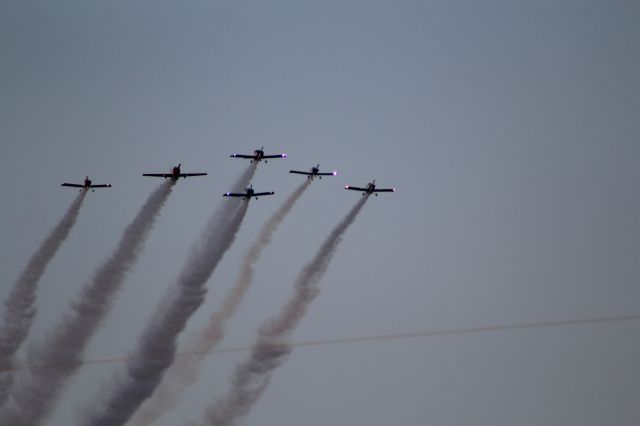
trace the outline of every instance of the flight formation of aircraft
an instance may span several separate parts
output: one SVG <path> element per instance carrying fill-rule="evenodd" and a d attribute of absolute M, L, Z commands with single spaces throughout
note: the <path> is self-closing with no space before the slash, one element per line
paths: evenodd
<path fill-rule="evenodd" d="M 170 178 L 176 181 L 182 178 L 208 175 L 204 172 L 190 173 L 181 173 L 181 163 L 171 169 L 170 173 L 143 173 L 143 176 L 152 177 L 161 177 L 165 179 Z M 265 161 L 272 158 L 287 158 L 286 153 L 270 155 L 264 155 L 264 147 L 261 148 L 254 150 L 253 155 L 237 154 L 233 154 L 229 157 L 249 159 L 251 163 Z M 347 185 L 345 189 L 349 190 L 360 191 L 364 195 L 374 194 L 376 196 L 381 192 L 395 192 L 395 188 L 376 188 L 375 179 L 364 187 L 359 187 Z M 255 192 L 251 184 L 243 193 L 236 193 L 228 192 L 223 194 L 223 196 L 230 197 L 238 197 L 248 201 L 253 197 L 257 199 L 262 196 L 275 195 L 274 191 L 264 192 Z M 337 176 L 338 171 L 326 172 L 321 172 L 319 163 L 308 171 L 290 170 L 288 173 L 304 175 L 311 180 L 317 177 L 320 179 L 324 176 Z M 110 188 L 112 184 L 104 184 L 94 185 L 91 180 L 86 176 L 83 184 L 64 183 L 60 186 L 72 187 L 87 191 L 90 189 L 94 192 L 94 188 Z"/>

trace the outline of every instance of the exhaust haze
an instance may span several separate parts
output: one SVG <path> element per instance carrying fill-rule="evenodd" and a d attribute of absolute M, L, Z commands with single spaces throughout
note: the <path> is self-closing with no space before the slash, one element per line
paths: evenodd
<path fill-rule="evenodd" d="M 226 426 L 235 424 L 237 420 L 246 415 L 268 386 L 272 371 L 282 364 L 292 349 L 290 335 L 305 313 L 309 305 L 319 292 L 318 283 L 326 271 L 339 243 L 344 233 L 353 222 L 369 197 L 362 197 L 341 222 L 333 230 L 322 245 L 313 260 L 306 265 L 294 282 L 294 293 L 276 317 L 265 322 L 258 332 L 258 337 L 247 360 L 237 365 L 231 380 L 231 391 L 207 410 L 200 425 Z"/>
<path fill-rule="evenodd" d="M 115 378 L 109 389 L 98 397 L 98 401 L 81 414 L 80 424 L 95 426 L 118 425 L 125 424 L 140 406 L 156 389 L 165 371 L 174 361 L 178 336 L 184 328 L 188 319 L 204 302 L 207 290 L 205 285 L 226 252 L 233 242 L 249 206 L 249 201 L 225 200 L 210 220 L 197 243 L 192 249 L 183 268 L 179 274 L 176 281 L 156 310 L 149 323 L 139 339 L 136 350 L 126 363 L 125 370 Z M 234 185 L 234 192 L 248 185 L 255 171 L 256 166 L 251 164 Z"/>
<path fill-rule="evenodd" d="M 0 412 L 0 424 L 16 426 L 32 426 L 40 424 L 50 412 L 62 391 L 67 380 L 82 364 L 82 356 L 91 337 L 95 334 L 111 306 L 127 274 L 136 262 L 146 239 L 158 215 L 175 185 L 173 181 L 166 181 L 150 195 L 131 224 L 125 229 L 115 250 L 102 266 L 97 269 L 89 281 L 81 288 L 79 293 L 70 304 L 69 310 L 44 340 L 28 348 L 27 359 L 28 369 L 21 372 L 11 390 L 10 399 Z M 42 369 L 37 367 L 44 365 L 56 365 L 56 369 Z"/>
<path fill-rule="evenodd" d="M 34 319 L 36 312 L 34 305 L 38 284 L 46 268 L 55 255 L 61 245 L 67 238 L 76 221 L 87 192 L 81 191 L 71 205 L 65 215 L 38 249 L 32 256 L 4 303 L 3 323 L 0 327 L 0 371 L 7 371 L 13 367 L 15 354 L 21 346 L 28 334 Z M 0 407 L 6 402 L 13 379 L 13 372 L 0 373 Z"/>
<path fill-rule="evenodd" d="M 152 396 L 135 415 L 130 423 L 136 426 L 148 426 L 174 407 L 178 403 L 181 393 L 197 381 L 199 368 L 202 360 L 224 337 L 224 327 L 225 321 L 234 315 L 238 306 L 252 283 L 254 274 L 254 266 L 261 256 L 264 249 L 271 241 L 274 233 L 298 200 L 310 185 L 311 181 L 307 179 L 286 199 L 282 205 L 263 226 L 256 240 L 248 249 L 243 259 L 239 277 L 227 294 L 220 309 L 211 315 L 208 325 L 197 334 L 191 337 L 190 342 L 187 346 L 198 355 L 190 357 L 178 357 L 167 371 L 160 384 Z"/>

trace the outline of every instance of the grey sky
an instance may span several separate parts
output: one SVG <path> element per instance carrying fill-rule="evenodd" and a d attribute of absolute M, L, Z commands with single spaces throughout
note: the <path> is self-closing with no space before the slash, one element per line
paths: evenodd
<path fill-rule="evenodd" d="M 346 184 L 361 185 L 374 178 L 399 190 L 370 200 L 348 231 L 294 340 L 302 340 L 638 314 L 640 267 L 640 140 L 640 4 L 633 1 L 457 1 L 453 2 L 367 1 L 182 1 L 45 2 L 8 0 L 0 3 L 0 173 L 3 183 L 0 193 L 0 295 L 4 299 L 30 257 L 74 199 L 75 193 L 59 184 L 89 177 L 114 187 L 88 194 L 77 224 L 42 278 L 32 339 L 41 337 L 92 271 L 112 251 L 118 237 L 159 181 L 140 177 L 143 172 L 163 172 L 182 161 L 184 171 L 208 171 L 208 177 L 179 181 L 105 325 L 92 341 L 87 359 L 126 355 L 211 215 L 247 163 L 227 156 L 265 146 L 265 151 L 288 152 L 289 158 L 260 165 L 253 181 L 255 190 L 274 190 L 277 195 L 252 202 L 236 241 L 209 282 L 208 303 L 191 319 L 187 331 L 199 329 L 236 279 L 242 256 L 262 224 L 301 180 L 286 171 L 316 165 L 341 172 L 338 177 L 315 182 L 292 211 L 259 262 L 257 280 L 228 329 L 222 346 L 246 346 L 253 341 L 257 327 L 279 310 L 297 273 L 360 195 L 341 189 Z M 246 425 L 415 424 L 454 425 L 637 425 L 640 421 L 639 324 L 624 322 L 298 349 L 275 374 L 268 390 L 246 420 Z M 235 353 L 208 356 L 200 382 L 160 425 L 199 417 L 204 406 L 225 393 L 232 368 L 245 354 Z M 49 424 L 66 425 L 121 365 L 86 366 L 72 381 Z"/>

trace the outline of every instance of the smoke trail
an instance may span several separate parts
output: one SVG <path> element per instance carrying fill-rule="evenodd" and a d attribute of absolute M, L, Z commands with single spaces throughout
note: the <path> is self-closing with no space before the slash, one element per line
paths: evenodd
<path fill-rule="evenodd" d="M 283 362 L 292 349 L 289 339 L 291 333 L 305 313 L 308 306 L 319 292 L 318 283 L 326 271 L 340 241 L 344 233 L 352 223 L 368 198 L 367 196 L 361 199 L 334 229 L 325 241 L 313 260 L 305 266 L 294 283 L 294 293 L 277 317 L 267 321 L 259 330 L 259 335 L 247 360 L 237 366 L 231 381 L 232 388 L 228 394 L 207 410 L 201 424 L 206 425 L 226 426 L 234 424 L 237 419 L 246 415 L 252 406 L 259 398 L 269 383 L 271 372 Z"/>
<path fill-rule="evenodd" d="M 82 355 L 90 338 L 96 331 L 110 308 L 126 274 L 136 262 L 146 239 L 157 216 L 172 190 L 174 181 L 167 181 L 152 193 L 133 221 L 125 230 L 116 249 L 104 264 L 95 271 L 91 279 L 84 285 L 59 324 L 45 338 L 39 345 L 29 347 L 27 355 L 29 365 L 35 366 L 25 371 L 18 378 L 11 391 L 11 397 L 0 414 L 0 424 L 16 426 L 24 425 L 29 426 L 40 424 L 50 411 L 62 390 L 66 381 L 82 364 Z M 38 366 L 51 364 L 59 366 L 54 370 L 41 370 Z"/>
<path fill-rule="evenodd" d="M 78 423 L 91 426 L 112 425 L 121 425 L 128 421 L 141 404 L 153 393 L 165 371 L 174 360 L 178 335 L 184 328 L 188 319 L 204 302 L 206 291 L 205 284 L 229 247 L 233 242 L 248 208 L 249 202 L 229 200 L 224 200 L 223 205 L 211 219 L 197 244 L 193 248 L 175 283 L 156 310 L 151 320 L 139 339 L 135 353 L 127 362 L 124 373 L 116 377 L 105 401 L 91 407 L 92 412 L 86 411 Z M 256 166 L 251 165 L 236 184 L 236 188 L 246 186 L 253 175 Z"/>
<path fill-rule="evenodd" d="M 14 362 L 14 356 L 26 338 L 33 322 L 36 311 L 34 305 L 38 283 L 49 263 L 68 236 L 71 229 L 76 222 L 81 206 L 86 195 L 86 191 L 82 191 L 75 199 L 64 216 L 33 255 L 5 301 L 5 310 L 3 314 L 3 323 L 0 327 L 0 370 L 11 369 Z M 0 374 L 0 406 L 4 404 L 9 395 L 9 388 L 13 381 L 13 373 Z"/>
<path fill-rule="evenodd" d="M 191 339 L 191 344 L 187 345 L 192 351 L 199 354 L 189 359 L 182 357 L 178 358 L 167 371 L 160 385 L 149 400 L 144 404 L 131 421 L 133 425 L 143 426 L 150 425 L 177 404 L 180 394 L 197 381 L 198 370 L 202 360 L 222 339 L 224 335 L 224 324 L 227 319 L 234 315 L 240 302 L 252 283 L 254 272 L 254 265 L 259 259 L 264 249 L 271 241 L 274 233 L 300 197 L 309 186 L 311 180 L 305 180 L 285 201 L 282 205 L 263 226 L 256 240 L 248 249 L 243 260 L 239 277 L 225 298 L 220 309 L 210 317 L 208 325 Z"/>

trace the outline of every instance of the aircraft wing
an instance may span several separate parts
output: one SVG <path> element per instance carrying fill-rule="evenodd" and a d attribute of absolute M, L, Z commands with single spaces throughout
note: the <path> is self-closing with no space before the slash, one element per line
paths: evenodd
<path fill-rule="evenodd" d="M 200 176 L 204 176 L 208 174 L 206 173 L 180 173 L 180 177 L 185 177 Z"/>
<path fill-rule="evenodd" d="M 235 154 L 233 154 L 229 156 L 232 157 L 239 158 L 252 159 L 256 157 L 253 155 Z"/>
<path fill-rule="evenodd" d="M 110 188 L 111 186 L 111 184 L 103 184 L 93 185 L 94 184 L 90 185 L 90 188 Z"/>
<path fill-rule="evenodd" d="M 228 193 L 224 193 L 223 196 L 232 197 L 245 197 L 248 195 L 245 193 L 234 193 L 226 192 Z"/>
<path fill-rule="evenodd" d="M 395 188 L 384 188 L 382 189 L 374 189 L 373 192 L 395 192 Z"/>
<path fill-rule="evenodd" d="M 263 155 L 262 158 L 286 158 L 287 156 L 284 152 L 283 154 L 271 155 Z"/>
<path fill-rule="evenodd" d="M 367 188 L 363 188 L 352 186 L 347 185 L 346 187 L 345 185 L 345 189 L 352 190 L 360 191 L 364 191 L 365 192 L 369 190 Z"/>
<path fill-rule="evenodd" d="M 142 175 L 144 176 L 153 177 L 159 177 L 168 178 L 173 176 L 172 174 L 164 173 L 156 174 L 146 173 Z"/>
<path fill-rule="evenodd" d="M 261 196 L 272 195 L 276 193 L 272 191 L 270 192 L 266 192 L 256 193 L 252 194 L 253 197 L 257 197 Z"/>
<path fill-rule="evenodd" d="M 290 170 L 289 174 L 290 173 L 299 174 L 310 176 L 316 175 L 317 176 L 336 176 L 337 172 L 336 171 L 332 172 L 325 172 L 313 174 L 312 172 L 304 171 Z"/>
<path fill-rule="evenodd" d="M 84 188 L 84 185 L 80 184 L 66 183 L 64 183 L 60 185 L 62 186 L 69 187 Z"/>

